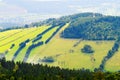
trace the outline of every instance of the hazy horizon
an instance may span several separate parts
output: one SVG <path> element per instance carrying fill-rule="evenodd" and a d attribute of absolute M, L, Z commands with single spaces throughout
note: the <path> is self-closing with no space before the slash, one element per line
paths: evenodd
<path fill-rule="evenodd" d="M 120 1 L 118 0 L 103 0 L 105 1 L 97 0 L 0 0 L 0 23 L 6 22 L 15 23 L 29 23 L 38 21 L 43 20 L 49 18 L 55 18 L 60 17 L 65 15 L 69 15 L 77 13 L 89 12 L 100 13 L 107 15 L 109 15 L 120 16 L 120 4 L 119 6 Z"/>

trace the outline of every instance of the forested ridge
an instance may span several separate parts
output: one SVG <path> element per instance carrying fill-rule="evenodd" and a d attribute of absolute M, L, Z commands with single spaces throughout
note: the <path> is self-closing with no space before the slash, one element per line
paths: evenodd
<path fill-rule="evenodd" d="M 104 17 L 89 17 L 79 18 L 71 22 L 70 26 L 68 28 L 67 27 L 63 33 L 62 31 L 61 37 L 66 38 L 81 38 L 85 40 L 114 40 L 118 38 L 120 34 L 120 25 L 119 20 L 120 22 L 120 17 L 106 16 L 102 16 Z"/>
<path fill-rule="evenodd" d="M 61 33 L 61 37 L 64 38 L 71 38 L 75 39 L 77 38 L 81 38 L 85 40 L 113 40 L 117 39 L 120 34 L 120 25 L 119 20 L 120 22 L 120 17 L 118 16 L 108 16 L 97 13 L 80 13 L 78 14 L 71 15 L 67 16 L 64 16 L 60 18 L 56 19 L 55 18 L 51 18 L 44 21 L 30 24 L 31 26 L 35 26 L 44 25 L 44 24 L 56 26 L 57 25 L 68 23 L 70 23 L 70 25 Z"/>
<path fill-rule="evenodd" d="M 18 62 L 14 63 L 13 61 L 6 61 L 4 57 L 3 59 L 0 60 L 0 80 L 120 80 L 120 74 L 119 70 L 118 72 L 112 72 L 114 73 L 108 72 L 102 72 L 98 69 L 96 69 L 93 71 L 87 70 L 89 69 L 83 69 L 85 68 L 77 70 L 62 69 L 58 67 L 50 67 L 46 65 L 42 66 L 44 65 L 37 64 L 25 63 L 21 62 L 23 63 Z"/>
<path fill-rule="evenodd" d="M 52 27 L 58 26 L 63 24 L 70 23 L 68 27 L 61 33 L 61 37 L 64 38 L 71 38 L 75 39 L 77 38 L 81 38 L 85 40 L 113 40 L 117 39 L 120 34 L 120 25 L 119 20 L 120 22 L 120 17 L 118 16 L 108 16 L 97 13 L 91 13 L 87 12 L 89 13 L 82 13 L 66 16 L 61 17 L 56 19 L 57 18 L 50 18 L 46 20 L 34 23 L 28 24 L 26 24 L 26 25 L 22 27 L 17 27 L 12 29 L 22 28 L 37 27 L 43 25 L 52 25 Z M 9 30 L 13 28 L 8 28 L 10 29 L 0 30 L 2 31 Z"/>

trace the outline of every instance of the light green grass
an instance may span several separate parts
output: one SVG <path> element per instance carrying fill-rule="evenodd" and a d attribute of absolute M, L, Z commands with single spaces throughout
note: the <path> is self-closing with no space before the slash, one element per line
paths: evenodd
<path fill-rule="evenodd" d="M 0 40 L 4 38 L 2 37 L 6 38 L 4 37 L 8 37 L 8 36 L 18 32 L 22 30 L 23 29 L 17 29 L 13 30 L 10 30 L 2 32 L 0 32 Z"/>
<path fill-rule="evenodd" d="M 20 53 L 17 57 L 15 61 L 22 61 L 28 48 L 32 43 L 31 41 Z M 59 27 L 56 27 L 54 28 L 46 33 L 47 34 L 43 35 L 41 40 L 39 41 L 45 41 L 49 36 L 50 38 L 51 34 Z M 31 57 L 34 57 L 32 56 L 37 54 L 34 54 L 38 51 L 35 49 L 33 49 L 30 54 L 29 58 L 28 59 Z M 41 49 L 38 47 L 37 47 L 37 48 Z M 39 32 L 40 34 L 40 31 Z M 42 31 L 41 30 L 41 32 L 42 32 Z M 38 35 L 38 32 L 37 33 Z M 32 35 L 32 37 L 33 37 L 33 36 Z M 41 47 L 41 46 L 40 45 L 40 47 Z"/>
<path fill-rule="evenodd" d="M 111 72 L 115 71 L 119 71 L 120 69 L 120 48 L 119 50 L 116 54 L 115 52 L 115 56 L 114 54 L 113 57 L 107 61 L 105 66 L 105 70 L 109 71 L 113 71 Z"/>
<path fill-rule="evenodd" d="M 29 35 L 30 32 L 36 29 L 34 28 L 28 28 L 30 29 L 25 29 L 21 31 L 21 32 L 10 37 L 2 41 L 0 41 L 1 42 L 0 47 L 1 45 L 0 50 L 1 52 L 2 50 L 2 52 L 10 48 L 11 44 L 15 43 L 14 44 L 16 45 L 25 40 L 27 38 L 23 39 L 20 38 L 24 38 L 24 35 Z M 11 31 L 11 33 L 12 33 L 12 32 Z"/>
<path fill-rule="evenodd" d="M 33 28 L 29 28 L 25 30 L 23 30 L 21 34 L 18 34 L 14 36 L 11 36 L 13 37 L 5 40 L 7 41 L 8 40 L 9 41 L 15 39 L 17 37 L 22 36 L 22 37 L 16 40 L 15 41 L 8 44 L 0 48 L 1 49 L 4 51 L 8 49 L 10 48 L 8 47 L 12 46 L 10 45 L 14 43 L 15 45 L 15 47 L 11 50 L 9 52 L 6 56 L 7 61 L 8 60 L 11 60 L 14 54 L 17 50 L 19 48 L 19 44 L 24 41 L 28 39 L 34 39 L 32 38 L 36 37 L 36 35 L 42 32 L 48 28 L 50 26 L 42 26 L 44 27 Z M 22 55 L 22 54 L 21 53 L 21 55 Z"/>
<path fill-rule="evenodd" d="M 32 62 L 37 63 L 35 62 L 39 60 L 40 59 L 44 59 L 42 58 L 51 56 L 54 57 L 55 61 L 54 63 L 47 64 L 51 66 L 58 66 L 62 68 L 69 68 L 71 69 L 76 68 L 74 69 L 87 68 L 93 70 L 94 68 L 98 68 L 101 63 L 101 62 L 103 58 L 103 57 L 107 55 L 108 50 L 110 50 L 114 43 L 114 41 L 81 41 L 79 45 L 77 47 L 73 47 L 73 45 L 79 41 L 79 39 L 63 39 L 59 37 L 61 32 L 62 31 L 70 24 L 68 24 L 60 30 L 48 44 L 42 46 L 42 47 L 35 49 L 36 52 L 34 56 L 32 54 L 32 57 L 28 59 L 30 60 L 28 62 L 34 61 Z M 94 55 L 89 55 L 81 52 L 81 48 L 86 44 L 91 45 L 92 47 L 95 51 Z M 95 61 L 91 61 L 91 57 L 94 57 Z M 74 52 L 72 53 L 70 53 L 70 50 L 74 50 Z M 56 57 L 56 55 L 57 55 L 60 54 L 60 56 Z M 41 63 L 44 64 L 46 63 Z"/>
<path fill-rule="evenodd" d="M 81 41 L 81 42 L 77 47 L 73 48 L 73 46 L 78 40 L 57 39 L 57 40 L 53 42 L 51 40 L 51 44 L 49 44 L 43 47 L 39 50 L 39 58 L 41 58 L 41 59 L 46 56 L 48 56 L 46 57 L 52 56 L 55 58 L 56 61 L 54 61 L 56 62 L 48 65 L 55 66 L 59 66 L 63 68 L 68 68 L 73 69 L 73 68 L 77 69 L 82 68 L 87 68 L 93 70 L 94 68 L 98 68 L 101 63 L 101 62 L 103 58 L 103 57 L 107 55 L 108 50 L 110 50 L 114 43 L 113 41 L 97 41 L 101 44 L 98 44 L 98 43 L 94 41 L 95 42 L 91 41 Z M 91 45 L 95 51 L 94 56 L 92 56 L 96 59 L 95 60 L 93 63 L 91 60 L 91 56 L 93 55 L 83 53 L 81 52 L 81 48 L 86 44 Z M 72 53 L 70 53 L 70 50 L 74 50 L 74 52 Z M 58 54 L 60 54 L 60 56 L 56 57 L 53 56 L 55 56 Z"/>
<path fill-rule="evenodd" d="M 28 62 L 29 62 L 33 61 L 35 56 L 37 56 L 37 52 L 38 54 L 39 50 L 41 50 L 41 48 L 46 44 L 43 45 L 38 47 L 32 50 L 30 56 L 29 54 Z M 54 28 L 43 35 L 41 41 L 45 42 L 57 29 L 59 27 L 56 27 Z M 37 60 L 36 58 L 35 61 Z"/>
<path fill-rule="evenodd" d="M 50 56 L 54 58 L 55 60 L 55 62 L 51 63 L 45 63 L 41 62 L 39 63 L 46 64 L 47 64 L 51 66 L 58 66 L 62 68 L 77 69 L 84 68 L 92 70 L 95 68 L 98 68 L 101 63 L 101 62 L 105 55 L 106 56 L 108 52 L 112 47 L 114 43 L 114 41 L 91 41 L 81 40 L 81 42 L 77 45 L 79 46 L 73 47 L 73 45 L 77 43 L 80 39 L 68 39 L 60 38 L 60 34 L 64 29 L 68 27 L 69 23 L 67 24 L 59 30 L 57 34 L 52 38 L 48 44 L 45 44 L 41 46 L 37 47 L 36 48 L 32 50 L 30 54 L 27 62 L 38 63 L 39 58 L 40 59 L 42 59 L 45 57 L 50 57 Z M 12 43 L 13 44 L 14 42 L 15 46 L 13 49 L 9 50 L 8 54 L 6 55 L 6 59 L 9 60 L 11 60 L 14 54 L 17 50 L 19 48 L 19 44 L 24 41 L 28 39 L 32 39 L 36 37 L 36 35 L 42 32 L 51 26 L 41 26 L 43 27 L 33 28 L 19 29 L 6 31 L 4 32 L 0 32 L 0 37 L 8 37 L 8 38 L 2 41 L 0 41 L 0 45 L 3 45 L 0 48 L 0 53 L 2 53 L 9 49 Z M 119 55 L 120 49 L 119 52 L 114 55 L 106 64 L 105 69 L 108 71 L 116 71 L 120 69 L 120 65 L 119 61 L 120 53 Z M 32 41 L 30 41 L 26 46 L 26 47 L 22 49 L 16 58 L 15 61 L 22 61 L 28 48 L 32 43 Z M 95 51 L 93 55 L 91 54 L 86 54 L 81 52 L 81 50 L 85 44 L 91 45 L 94 50 Z M 44 41 L 44 42 L 51 36 L 53 32 L 55 32 L 58 27 L 55 27 L 42 36 L 42 39 L 37 42 Z M 21 37 L 19 36 L 23 36 L 21 38 L 14 41 L 11 40 Z M 10 37 L 7 36 L 14 34 L 15 32 L 16 34 Z M 5 45 L 4 46 L 5 43 L 9 43 Z M 95 59 L 95 61 L 92 60 Z M 71 52 L 72 51 L 74 52 Z"/>
<path fill-rule="evenodd" d="M 28 48 L 32 43 L 32 42 L 33 41 L 29 42 L 26 46 L 18 55 L 15 61 L 22 61 Z M 29 39 L 31 38 L 32 39 L 36 37 L 36 35 L 41 33 L 45 30 L 51 26 L 47 26 L 45 27 L 41 27 L 38 29 L 33 33 L 29 36 L 26 36 L 30 38 Z"/>

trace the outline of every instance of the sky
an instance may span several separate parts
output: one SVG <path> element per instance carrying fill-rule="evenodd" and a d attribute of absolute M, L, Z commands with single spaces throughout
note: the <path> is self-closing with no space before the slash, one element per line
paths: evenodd
<path fill-rule="evenodd" d="M 51 17 L 58 17 L 62 16 L 67 15 L 78 13 L 89 12 L 101 13 L 107 15 L 109 15 L 120 16 L 120 0 L 0 0 L 0 18 L 6 17 L 4 18 L 17 17 L 29 17 L 29 19 L 38 18 L 45 19 Z"/>

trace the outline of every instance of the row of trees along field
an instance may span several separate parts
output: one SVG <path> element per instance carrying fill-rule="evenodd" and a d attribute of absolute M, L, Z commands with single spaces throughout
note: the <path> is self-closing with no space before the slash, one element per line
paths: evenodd
<path fill-rule="evenodd" d="M 14 63 L 13 61 L 6 61 L 4 57 L 3 59 L 0 60 L 0 80 L 120 80 L 120 74 L 119 70 L 118 72 L 112 72 L 114 73 L 108 72 L 102 72 L 98 69 L 94 70 L 96 71 L 91 71 L 88 69 L 71 70 L 67 69 L 62 69 L 58 67 L 50 67 L 46 65 L 45 66 L 38 64 L 25 63 L 21 62 L 23 63 L 18 62 Z"/>
<path fill-rule="evenodd" d="M 103 59 L 99 67 L 100 69 L 100 70 L 104 71 L 105 65 L 108 60 L 113 56 L 114 56 L 114 54 L 118 51 L 120 44 L 120 37 L 119 37 L 114 44 L 111 50 L 109 50 L 107 54 Z"/>
<path fill-rule="evenodd" d="M 26 45 L 30 40 L 31 39 L 29 39 L 25 40 L 25 41 L 20 43 L 19 46 L 19 47 L 15 53 L 12 59 L 13 60 L 15 60 L 16 57 L 19 53 Z"/>
<path fill-rule="evenodd" d="M 29 56 L 31 51 L 35 48 L 39 46 L 43 45 L 43 41 L 39 42 L 35 44 L 30 45 L 28 48 L 23 60 L 23 62 L 26 62 Z"/>

